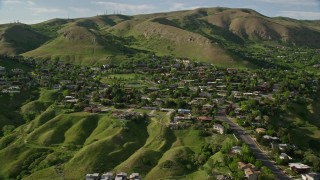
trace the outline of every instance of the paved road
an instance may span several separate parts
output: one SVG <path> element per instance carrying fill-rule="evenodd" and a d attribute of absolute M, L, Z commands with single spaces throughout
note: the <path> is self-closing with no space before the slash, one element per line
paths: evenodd
<path fill-rule="evenodd" d="M 232 121 L 228 118 L 224 116 L 218 116 L 215 118 L 224 121 L 228 123 L 230 127 L 238 138 L 239 138 L 249 146 L 252 151 L 256 156 L 257 159 L 259 160 L 267 167 L 276 175 L 277 179 L 282 180 L 290 180 L 290 178 L 275 166 L 271 161 L 262 151 L 256 143 L 251 137 L 250 135 L 246 134 L 244 130 L 238 125 Z"/>

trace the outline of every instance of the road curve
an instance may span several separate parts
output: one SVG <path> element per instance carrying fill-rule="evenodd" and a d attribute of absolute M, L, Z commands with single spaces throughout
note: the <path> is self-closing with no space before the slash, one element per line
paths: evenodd
<path fill-rule="evenodd" d="M 262 151 L 257 144 L 251 137 L 250 135 L 246 134 L 244 130 L 237 124 L 235 123 L 225 116 L 216 116 L 216 119 L 227 122 L 233 131 L 236 136 L 249 146 L 253 153 L 255 154 L 256 158 L 262 162 L 264 166 L 268 167 L 276 176 L 278 180 L 289 180 L 292 178 L 290 178 L 284 173 L 275 166 L 271 161 Z"/>

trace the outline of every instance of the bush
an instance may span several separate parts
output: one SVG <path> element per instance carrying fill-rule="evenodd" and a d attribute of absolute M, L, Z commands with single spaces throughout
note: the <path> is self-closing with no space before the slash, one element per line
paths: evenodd
<path fill-rule="evenodd" d="M 4 136 L 5 136 L 12 132 L 15 128 L 15 126 L 13 125 L 6 125 L 2 128 L 2 132 Z"/>
<path fill-rule="evenodd" d="M 175 163 L 173 161 L 167 160 L 165 161 L 164 162 L 160 164 L 160 168 L 164 168 L 162 169 L 166 168 L 170 168 L 174 167 Z"/>

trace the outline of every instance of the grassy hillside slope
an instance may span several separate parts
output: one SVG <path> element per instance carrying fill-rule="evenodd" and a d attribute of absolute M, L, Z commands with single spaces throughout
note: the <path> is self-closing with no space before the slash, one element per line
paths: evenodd
<path fill-rule="evenodd" d="M 46 36 L 31 29 L 30 26 L 21 24 L 9 24 L 7 25 L 0 25 L 0 54 L 14 55 L 17 54 L 23 53 L 34 49 L 40 46 L 49 39 Z"/>
<path fill-rule="evenodd" d="M 226 66 L 247 66 L 246 62 L 237 57 L 224 48 L 226 44 L 244 45 L 246 43 L 260 43 L 264 41 L 270 41 L 278 43 L 286 43 L 290 45 L 305 46 L 316 48 L 320 48 L 320 30 L 318 21 L 301 21 L 283 17 L 270 18 L 250 9 L 208 8 L 202 8 L 193 10 L 131 16 L 119 15 L 106 15 L 75 19 L 55 19 L 30 26 L 26 25 L 2 25 L 0 29 L 1 43 L 1 54 L 21 54 L 37 58 L 60 59 L 69 62 L 81 64 L 100 64 L 129 57 L 134 58 L 136 52 L 149 53 L 155 53 L 159 55 L 170 55 L 204 61 Z"/>
<path fill-rule="evenodd" d="M 169 120 L 169 116 L 162 112 L 157 112 L 156 116 L 146 121 L 127 121 L 116 119 L 109 113 L 97 114 L 81 113 L 70 113 L 63 108 L 53 103 L 56 96 L 56 91 L 48 90 L 43 89 L 39 95 L 38 99 L 28 103 L 21 108 L 24 111 L 28 110 L 33 111 L 35 108 L 39 110 L 33 120 L 17 128 L 12 132 L 0 139 L 0 179 L 11 178 L 38 179 L 82 179 L 87 173 L 113 171 L 117 172 L 121 171 L 141 173 L 145 179 L 153 179 L 159 177 L 159 173 L 164 178 L 185 176 L 183 174 L 206 174 L 202 171 L 199 171 L 192 165 L 190 157 L 195 153 L 200 151 L 200 148 L 205 141 L 204 139 L 199 137 L 199 130 L 183 130 L 174 132 L 168 128 Z M 41 108 L 37 108 L 40 104 Z"/>

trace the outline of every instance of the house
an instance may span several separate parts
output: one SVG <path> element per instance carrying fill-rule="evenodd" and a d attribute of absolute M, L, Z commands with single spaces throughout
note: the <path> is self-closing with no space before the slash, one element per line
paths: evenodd
<path fill-rule="evenodd" d="M 287 159 L 292 160 L 292 158 L 285 153 L 281 153 L 279 156 L 279 158 L 283 160 Z"/>
<path fill-rule="evenodd" d="M 174 122 L 176 122 L 186 120 L 192 120 L 192 116 L 175 116 L 174 118 Z"/>
<path fill-rule="evenodd" d="M 117 174 L 115 178 L 115 180 L 127 180 L 127 173 L 121 172 Z"/>
<path fill-rule="evenodd" d="M 55 85 L 54 84 L 52 88 L 54 89 L 52 90 L 61 90 L 62 86 L 60 84 L 56 84 Z"/>
<path fill-rule="evenodd" d="M 21 69 L 16 68 L 11 70 L 13 74 L 18 74 L 16 75 L 21 74 L 22 74 L 25 72 Z"/>
<path fill-rule="evenodd" d="M 264 135 L 263 137 L 264 139 L 276 141 L 280 139 L 277 137 L 273 137 L 268 135 Z"/>
<path fill-rule="evenodd" d="M 2 93 L 12 93 L 13 94 L 22 92 L 21 91 L 21 90 L 19 86 L 11 86 L 7 89 L 2 90 Z"/>
<path fill-rule="evenodd" d="M 295 172 L 300 174 L 304 173 L 308 173 L 310 171 L 311 167 L 307 165 L 300 163 L 289 163 L 289 166 L 293 172 L 294 170 Z"/>
<path fill-rule="evenodd" d="M 234 154 L 241 154 L 242 152 L 242 147 L 238 146 L 233 146 L 231 149 L 231 153 Z"/>
<path fill-rule="evenodd" d="M 306 174 L 303 174 L 301 175 L 303 180 L 320 180 L 320 173 L 310 173 Z"/>
<path fill-rule="evenodd" d="M 141 180 L 141 175 L 140 177 L 139 173 L 132 173 L 129 178 L 131 180 Z"/>
<path fill-rule="evenodd" d="M 92 107 L 88 106 L 90 107 L 85 107 L 83 111 L 89 113 L 97 113 L 101 112 L 100 108 L 94 107 Z"/>
<path fill-rule="evenodd" d="M 100 178 L 99 177 L 99 173 L 96 173 L 92 174 L 87 174 L 86 176 L 86 180 L 99 180 Z"/>
<path fill-rule="evenodd" d="M 216 178 L 218 180 L 231 180 L 231 178 L 227 176 L 221 175 L 217 175 Z"/>
<path fill-rule="evenodd" d="M 191 112 L 191 110 L 187 109 L 178 109 L 178 114 L 190 114 Z"/>
<path fill-rule="evenodd" d="M 159 110 L 162 112 L 171 112 L 176 111 L 174 109 L 162 108 Z"/>
<path fill-rule="evenodd" d="M 247 164 L 243 162 L 238 162 L 238 168 L 242 170 L 245 170 L 243 169 L 247 168 Z"/>
<path fill-rule="evenodd" d="M 220 124 L 214 124 L 213 127 L 213 129 L 217 131 L 218 133 L 223 134 L 224 134 L 224 127 Z"/>
<path fill-rule="evenodd" d="M 256 131 L 258 133 L 265 133 L 266 131 L 266 129 L 262 128 L 257 128 Z"/>
<path fill-rule="evenodd" d="M 0 75 L 2 75 L 6 73 L 6 68 L 1 66 L 0 67 Z"/>
<path fill-rule="evenodd" d="M 108 172 L 106 173 L 101 175 L 101 179 L 99 180 L 113 180 L 113 173 L 112 172 Z"/>
<path fill-rule="evenodd" d="M 214 106 L 209 104 L 206 104 L 202 106 L 202 111 L 208 112 L 211 111 Z"/>
<path fill-rule="evenodd" d="M 244 169 L 245 175 L 248 179 L 249 180 L 257 180 L 260 173 L 259 171 L 256 171 L 250 168 L 246 168 L 245 171 Z"/>
<path fill-rule="evenodd" d="M 280 144 L 278 145 L 279 149 L 279 150 L 283 151 L 289 147 L 289 145 L 287 144 Z"/>
<path fill-rule="evenodd" d="M 250 180 L 257 180 L 260 173 L 260 171 L 257 171 L 256 167 L 252 164 L 248 163 L 250 164 L 247 164 L 243 162 L 238 162 L 238 167 L 239 169 L 244 170 L 245 176 Z"/>
<path fill-rule="evenodd" d="M 249 163 L 247 164 L 243 162 L 238 162 L 238 168 L 242 170 L 243 170 L 247 168 L 252 168 L 250 169 L 256 170 L 256 168 L 253 164 Z"/>
<path fill-rule="evenodd" d="M 212 117 L 205 116 L 201 116 L 196 119 L 202 123 L 208 123 L 206 122 L 210 123 L 213 119 Z"/>

